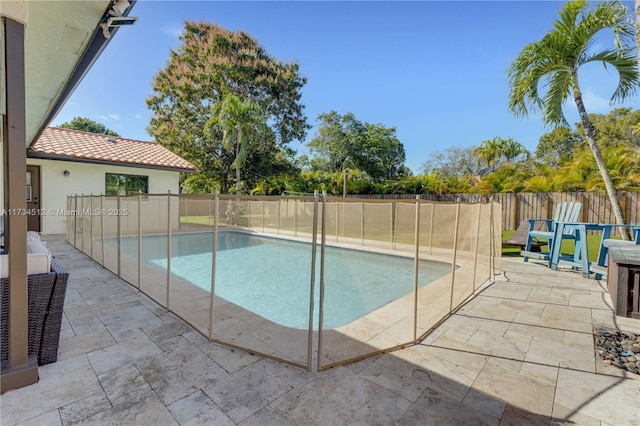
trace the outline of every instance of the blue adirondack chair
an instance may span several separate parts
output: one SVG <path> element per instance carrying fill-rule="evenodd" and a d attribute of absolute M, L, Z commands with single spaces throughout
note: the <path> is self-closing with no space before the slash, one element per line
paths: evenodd
<path fill-rule="evenodd" d="M 524 258 L 525 263 L 530 258 L 549 260 L 550 256 L 550 252 L 538 252 L 532 251 L 535 242 L 547 238 L 549 250 L 552 246 L 554 222 L 576 222 L 579 220 L 582 204 L 578 202 L 564 202 L 558 204 L 556 208 L 555 214 L 553 219 L 529 219 L 529 230 L 525 247 L 521 254 Z M 537 222 L 546 222 L 546 229 L 540 230 L 536 229 Z M 576 239 L 572 231 L 567 231 L 562 238 Z"/>

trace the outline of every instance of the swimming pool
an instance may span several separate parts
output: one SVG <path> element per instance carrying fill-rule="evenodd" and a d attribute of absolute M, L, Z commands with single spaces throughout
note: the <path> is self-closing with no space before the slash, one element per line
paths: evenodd
<path fill-rule="evenodd" d="M 280 325 L 303 329 L 308 327 L 311 254 L 311 244 L 232 231 L 219 231 L 216 276 L 216 295 Z M 336 328 L 349 323 L 413 291 L 413 276 L 414 260 L 410 258 L 325 246 L 325 277 L 324 328 Z M 205 290 L 210 291 L 213 233 L 173 234 L 172 244 L 171 273 Z M 144 236 L 142 244 L 143 261 L 167 269 L 166 236 Z M 419 285 L 423 286 L 451 272 L 451 265 L 443 262 L 419 261 Z M 320 252 L 318 248 L 316 261 L 315 328 L 318 324 Z M 137 257 L 137 237 L 124 237 L 123 253 Z"/>

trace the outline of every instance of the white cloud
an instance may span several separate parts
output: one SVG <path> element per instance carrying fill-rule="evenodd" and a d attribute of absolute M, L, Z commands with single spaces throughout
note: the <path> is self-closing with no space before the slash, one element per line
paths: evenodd
<path fill-rule="evenodd" d="M 119 121 L 121 120 L 121 116 L 118 114 L 108 113 L 110 114 L 104 115 L 95 115 L 99 118 L 104 121 Z"/>

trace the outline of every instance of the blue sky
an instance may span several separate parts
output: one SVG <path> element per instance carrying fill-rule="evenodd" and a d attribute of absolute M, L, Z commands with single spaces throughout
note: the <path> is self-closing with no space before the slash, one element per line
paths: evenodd
<path fill-rule="evenodd" d="M 315 135 L 318 114 L 334 110 L 342 114 L 351 112 L 361 121 L 395 127 L 407 154 L 407 165 L 417 174 L 430 154 L 453 146 L 478 146 L 484 139 L 512 137 L 531 151 L 535 150 L 539 137 L 546 132 L 538 114 L 527 119 L 515 118 L 507 108 L 508 87 L 507 72 L 510 64 L 525 45 L 538 40 L 550 29 L 564 1 L 509 1 L 319 2 L 279 2 L 155 1 L 139 0 L 129 15 L 140 17 L 135 25 L 120 29 L 52 124 L 58 125 L 80 115 L 102 123 L 125 137 L 143 140 L 153 140 L 145 130 L 151 116 L 144 101 L 152 92 L 152 78 L 167 62 L 170 50 L 179 47 L 179 36 L 185 20 L 212 22 L 229 30 L 249 32 L 272 55 L 279 59 L 298 62 L 309 83 L 303 88 L 302 100 L 311 128 L 307 141 Z M 590 65 L 582 71 L 581 81 L 586 108 L 591 113 L 608 113 L 613 107 L 608 103 L 617 83 L 617 73 L 600 65 Z M 574 104 L 568 104 L 564 111 L 570 123 L 579 121 Z M 640 108 L 640 95 L 636 96 L 623 105 Z M 294 141 L 291 146 L 303 154 L 305 141 Z M 608 47 L 611 42 L 610 34 L 603 34 L 601 47 Z"/>

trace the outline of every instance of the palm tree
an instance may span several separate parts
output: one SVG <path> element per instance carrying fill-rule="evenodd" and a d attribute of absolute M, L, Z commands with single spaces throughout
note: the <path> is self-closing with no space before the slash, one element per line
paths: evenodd
<path fill-rule="evenodd" d="M 478 147 L 473 150 L 473 152 L 478 158 L 478 162 L 485 162 L 487 165 L 487 173 L 490 173 L 496 162 L 501 155 L 501 139 L 496 137 L 492 140 L 486 140 L 481 143 Z"/>
<path fill-rule="evenodd" d="M 234 160 L 231 166 L 235 167 L 236 175 L 236 194 L 240 194 L 240 170 L 245 164 L 253 137 L 257 135 L 266 125 L 266 119 L 260 107 L 256 104 L 250 101 L 241 101 L 236 95 L 227 95 L 222 101 L 215 104 L 212 109 L 212 117 L 207 124 L 208 129 L 216 128 L 222 132 L 222 143 L 225 149 L 229 151 L 233 150 L 235 155 Z"/>
<path fill-rule="evenodd" d="M 523 145 L 513 139 L 510 137 L 506 139 L 500 139 L 500 151 L 501 155 L 505 157 L 508 163 L 514 163 L 517 158 L 521 156 L 528 158 L 530 154 Z"/>
<path fill-rule="evenodd" d="M 620 2 L 606 2 L 598 3 L 593 11 L 588 11 L 588 3 L 584 0 L 575 0 L 567 3 L 559 12 L 560 18 L 554 24 L 554 28 L 539 41 L 526 45 L 511 65 L 508 74 L 510 81 L 509 108 L 517 116 L 527 116 L 530 110 L 542 109 L 544 123 L 556 127 L 569 126 L 562 110 L 563 103 L 572 95 L 577 107 L 586 136 L 611 202 L 616 219 L 619 224 L 625 224 L 619 199 L 607 167 L 597 143 L 597 135 L 584 107 L 578 76 L 578 70 L 582 65 L 593 62 L 600 62 L 617 70 L 619 77 L 619 83 L 610 101 L 622 101 L 632 96 L 640 85 L 640 78 L 633 44 L 634 28 L 628 9 Z M 615 48 L 593 51 L 596 46 L 595 35 L 605 29 L 613 30 Z M 539 92 L 539 85 L 544 78 L 548 92 L 542 96 Z"/>

